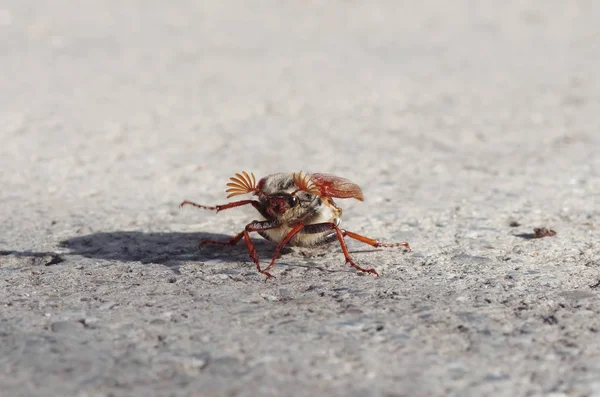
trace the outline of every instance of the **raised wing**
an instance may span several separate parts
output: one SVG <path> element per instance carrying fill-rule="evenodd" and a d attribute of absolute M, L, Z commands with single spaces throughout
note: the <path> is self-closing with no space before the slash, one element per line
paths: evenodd
<path fill-rule="evenodd" d="M 310 174 L 312 181 L 319 190 L 322 196 L 336 198 L 354 198 L 361 201 L 364 200 L 361 188 L 356 184 L 345 178 L 339 177 L 334 175 L 322 173 L 316 173 L 314 174 Z"/>

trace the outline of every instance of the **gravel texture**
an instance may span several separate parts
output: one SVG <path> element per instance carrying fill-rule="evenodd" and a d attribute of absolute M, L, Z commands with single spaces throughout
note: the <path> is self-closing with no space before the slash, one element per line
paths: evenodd
<path fill-rule="evenodd" d="M 151 397 L 156 396 L 579 396 L 600 397 L 600 243 L 599 239 L 600 167 L 600 8 L 596 1 L 364 1 L 129 1 L 5 0 L 0 3 L 0 385 L 1 396 Z M 375 267 L 381 276 L 359 274 L 345 264 L 339 246 L 313 250 L 287 250 L 274 270 L 275 279 L 265 283 L 248 258 L 245 246 L 196 248 L 200 238 L 226 239 L 256 217 L 251 207 L 216 213 L 177 206 L 184 198 L 206 204 L 223 204 L 227 178 L 243 169 L 261 176 L 280 171 L 331 172 L 362 185 L 366 201 L 342 200 L 345 228 L 387 242 L 410 241 L 413 251 L 375 249 L 350 240 L 351 253 L 359 264 Z M 258 255 L 266 262 L 275 247 L 257 236 Z M 555 230 L 556 234 L 536 239 L 535 228 Z"/>

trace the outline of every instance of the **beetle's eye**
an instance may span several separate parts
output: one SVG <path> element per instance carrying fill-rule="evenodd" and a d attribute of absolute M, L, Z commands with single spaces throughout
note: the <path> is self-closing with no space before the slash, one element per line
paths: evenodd
<path fill-rule="evenodd" d="M 294 206 L 298 205 L 299 201 L 298 197 L 294 196 L 290 196 L 289 201 L 288 200 L 290 208 L 291 207 L 296 207 Z"/>

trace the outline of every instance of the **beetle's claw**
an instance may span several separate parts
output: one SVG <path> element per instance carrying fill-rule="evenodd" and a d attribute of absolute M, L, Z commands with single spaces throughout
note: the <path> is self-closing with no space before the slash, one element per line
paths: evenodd
<path fill-rule="evenodd" d="M 265 280 L 265 284 L 270 278 L 276 278 L 273 275 L 268 272 L 264 271 L 262 271 L 260 272 L 266 276 Z"/>

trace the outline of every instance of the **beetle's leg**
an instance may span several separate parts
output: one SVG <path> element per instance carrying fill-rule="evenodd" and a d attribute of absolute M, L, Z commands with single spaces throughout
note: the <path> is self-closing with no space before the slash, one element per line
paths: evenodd
<path fill-rule="evenodd" d="M 244 236 L 244 232 L 242 231 L 235 236 L 226 241 L 205 240 L 201 240 L 199 244 L 200 247 L 210 244 L 217 245 L 234 245 L 238 243 Z"/>
<path fill-rule="evenodd" d="M 249 233 L 255 231 L 260 231 L 272 229 L 280 226 L 280 222 L 272 220 L 270 221 L 254 221 L 248 224 L 242 232 L 246 242 L 250 257 L 254 262 L 258 271 L 259 272 L 267 277 L 266 281 L 273 276 L 265 270 L 261 270 L 258 256 L 255 247 L 250 238 Z"/>
<path fill-rule="evenodd" d="M 348 263 L 353 267 L 364 272 L 366 272 L 378 275 L 378 273 L 373 269 L 364 269 L 357 265 L 352 259 L 349 254 L 347 247 L 343 238 L 346 236 L 378 248 L 381 247 L 395 247 L 404 246 L 410 250 L 409 242 L 405 242 L 390 244 L 384 244 L 374 239 L 368 238 L 364 236 L 338 228 L 334 223 L 318 223 L 320 224 L 305 225 L 303 231 L 305 233 L 310 233 L 312 234 L 325 232 L 329 230 L 335 230 L 336 235 L 344 254 L 347 263 Z"/>
<path fill-rule="evenodd" d="M 408 242 L 404 242 L 387 244 L 382 243 L 377 240 L 366 237 L 346 230 L 342 230 L 343 235 L 362 242 L 378 248 L 381 247 L 388 247 L 390 248 L 404 246 L 410 251 L 411 250 L 410 246 Z"/>
<path fill-rule="evenodd" d="M 180 204 L 180 208 L 186 205 L 191 205 L 198 208 L 210 210 L 216 210 L 217 213 L 224 210 L 241 206 L 249 204 L 253 205 L 261 213 L 260 202 L 253 200 L 243 200 L 229 203 L 221 205 L 212 206 L 208 206 L 202 205 L 186 200 Z"/>
<path fill-rule="evenodd" d="M 386 248 L 391 248 L 403 246 L 407 248 L 410 252 L 411 249 L 408 242 L 404 242 L 388 244 L 382 243 L 377 240 L 366 237 L 343 229 L 340 229 L 343 235 L 370 245 L 377 248 L 385 247 Z M 305 225 L 303 232 L 312 234 L 319 233 L 335 229 L 335 223 L 318 223 L 320 224 Z"/>
<path fill-rule="evenodd" d="M 274 277 L 266 271 L 271 267 L 271 265 L 265 269 L 261 270 L 257 253 L 254 245 L 249 236 L 249 232 L 267 230 L 279 226 L 279 223 L 271 221 L 254 221 L 246 226 L 244 230 L 227 241 L 222 242 L 211 240 L 202 240 L 199 245 L 201 246 L 209 244 L 222 245 L 234 245 L 243 238 L 245 239 L 250 257 L 254 262 L 259 272 L 267 276 L 267 279 Z"/>
<path fill-rule="evenodd" d="M 272 268 L 274 266 L 275 262 L 278 257 L 280 253 L 280 251 L 291 239 L 300 232 L 304 226 L 301 222 L 292 229 L 278 245 L 275 250 L 274 254 L 270 263 L 263 271 L 265 272 Z"/>
<path fill-rule="evenodd" d="M 344 240 L 344 235 L 341 229 L 334 225 L 333 225 L 335 230 L 344 255 L 346 262 L 356 269 L 365 272 L 374 274 L 380 276 L 375 269 L 366 269 L 359 266 L 354 262 L 350 255 L 346 244 Z"/>
<path fill-rule="evenodd" d="M 325 232 L 329 230 L 335 230 L 336 235 L 342 249 L 345 259 L 346 263 L 350 264 L 354 268 L 363 272 L 374 274 L 378 276 L 378 274 L 375 269 L 366 269 L 361 267 L 356 264 L 349 254 L 347 246 L 344 240 L 344 235 L 346 231 L 340 229 L 333 223 L 330 222 L 326 223 L 322 223 L 307 225 L 304 226 L 304 232 L 313 234 Z"/>
<path fill-rule="evenodd" d="M 180 203 L 180 208 L 186 205 L 191 205 L 198 208 L 210 210 L 216 210 L 218 214 L 218 212 L 223 210 L 237 207 L 249 204 L 253 205 L 260 213 L 260 203 L 256 201 L 252 200 L 244 200 L 230 203 L 222 205 L 212 206 L 207 206 L 201 205 L 187 200 Z M 221 245 L 234 245 L 241 240 L 244 236 L 244 232 L 240 232 L 240 233 L 233 237 L 227 241 L 223 242 L 212 240 L 204 240 L 200 241 L 199 246 L 210 244 Z"/>

